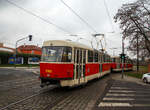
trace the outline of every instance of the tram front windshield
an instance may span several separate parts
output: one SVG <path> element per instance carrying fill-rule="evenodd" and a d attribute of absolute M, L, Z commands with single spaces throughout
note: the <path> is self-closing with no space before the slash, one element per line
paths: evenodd
<path fill-rule="evenodd" d="M 57 46 L 45 46 L 47 47 L 43 47 L 42 50 L 42 59 L 40 60 L 47 62 L 71 62 L 72 54 L 72 48 L 71 47 Z"/>

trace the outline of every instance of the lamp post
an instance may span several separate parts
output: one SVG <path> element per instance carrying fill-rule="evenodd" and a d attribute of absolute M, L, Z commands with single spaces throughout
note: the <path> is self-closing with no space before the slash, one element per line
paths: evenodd
<path fill-rule="evenodd" d="M 15 68 L 16 66 L 17 61 L 16 63 L 17 60 L 17 46 L 18 42 L 19 42 L 25 39 L 29 38 L 29 41 L 32 41 L 32 35 L 29 35 L 29 36 L 22 38 L 16 41 L 16 45 L 15 46 L 16 50 L 15 55 Z"/>

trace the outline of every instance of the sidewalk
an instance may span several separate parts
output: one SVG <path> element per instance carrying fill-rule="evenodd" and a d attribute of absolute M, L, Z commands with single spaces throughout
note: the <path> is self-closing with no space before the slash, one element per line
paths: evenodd
<path fill-rule="evenodd" d="M 142 79 L 135 78 L 130 76 L 124 75 L 122 80 L 122 75 L 120 74 L 116 74 L 112 76 L 112 79 L 117 80 L 125 81 L 134 82 L 141 85 L 145 85 L 150 86 L 150 84 L 147 84 L 142 81 Z"/>

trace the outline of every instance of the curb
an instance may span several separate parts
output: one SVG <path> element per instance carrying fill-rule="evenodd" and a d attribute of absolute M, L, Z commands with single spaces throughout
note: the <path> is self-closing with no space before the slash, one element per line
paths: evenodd
<path fill-rule="evenodd" d="M 0 67 L 0 68 L 9 69 L 19 69 L 17 68 L 22 69 L 30 69 L 35 68 L 33 69 L 38 68 L 40 67 Z"/>
<path fill-rule="evenodd" d="M 121 75 L 120 75 L 116 77 L 113 77 L 114 80 L 118 80 L 125 81 L 132 82 L 142 85 L 150 86 L 150 84 L 143 83 L 142 80 L 143 79 L 139 79 L 134 77 L 128 76 L 124 76 L 123 80 L 122 78 L 121 80 Z"/>
<path fill-rule="evenodd" d="M 40 75 L 40 72 L 38 71 L 33 71 L 31 72 L 38 76 Z"/>

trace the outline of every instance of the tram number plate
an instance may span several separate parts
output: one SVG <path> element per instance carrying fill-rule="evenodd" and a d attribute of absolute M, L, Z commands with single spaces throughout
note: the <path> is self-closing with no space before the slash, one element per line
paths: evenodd
<path fill-rule="evenodd" d="M 45 72 L 48 73 L 52 73 L 52 70 L 48 69 L 46 69 Z"/>

